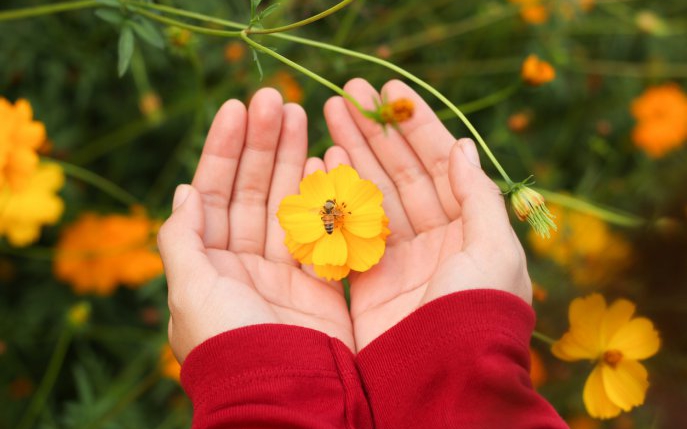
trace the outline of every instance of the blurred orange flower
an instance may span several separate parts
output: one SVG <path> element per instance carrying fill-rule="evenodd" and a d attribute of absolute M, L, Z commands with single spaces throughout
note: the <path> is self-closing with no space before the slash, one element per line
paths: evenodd
<path fill-rule="evenodd" d="M 555 79 L 555 71 L 551 64 L 542 60 L 534 54 L 530 54 L 524 61 L 521 70 L 521 76 L 525 83 L 532 86 L 539 86 L 549 82 Z"/>
<path fill-rule="evenodd" d="M 526 22 L 530 24 L 536 24 L 534 25 L 545 23 L 549 17 L 549 11 L 542 0 L 508 0 L 512 3 L 520 6 L 520 17 Z"/>
<path fill-rule="evenodd" d="M 636 306 L 628 300 L 620 299 L 608 307 L 602 295 L 596 293 L 586 297 L 574 299 L 570 305 L 569 314 L 570 329 L 551 348 L 553 355 L 564 361 L 590 360 L 597 363 L 585 384 L 583 398 L 586 409 L 592 417 L 604 419 L 615 417 L 622 411 L 628 411 L 634 407 L 643 404 L 649 383 L 647 370 L 639 361 L 650 357 L 658 352 L 660 345 L 659 335 L 649 319 L 641 317 L 633 318 Z"/>
<path fill-rule="evenodd" d="M 64 204 L 62 200 L 57 194 L 64 184 L 64 174 L 62 169 L 59 165 L 52 163 L 38 164 L 37 170 L 29 177 L 21 190 L 13 190 L 8 184 L 0 187 L 0 237 L 6 235 L 10 244 L 20 247 L 26 246 L 38 240 L 42 226 L 55 224 L 60 218 L 63 212 Z"/>
<path fill-rule="evenodd" d="M 180 380 L 180 375 L 181 367 L 175 357 L 171 348 L 169 344 L 165 344 L 161 351 L 159 363 L 162 376 L 179 382 Z"/>
<path fill-rule="evenodd" d="M 547 372 L 542 359 L 539 353 L 534 349 L 530 347 L 530 376 L 533 387 L 537 388 L 541 386 L 546 382 L 547 376 Z"/>
<path fill-rule="evenodd" d="M 92 293 L 104 296 L 112 294 L 120 283 L 131 287 L 140 286 L 163 272 L 162 262 L 155 248 L 155 234 L 159 226 L 159 221 L 149 219 L 142 210 L 134 209 L 130 216 L 115 214 L 101 216 L 93 213 L 83 213 L 77 221 L 64 229 L 57 245 L 57 251 L 53 266 L 56 277 L 70 284 L 76 294 Z"/>
<path fill-rule="evenodd" d="M 632 102 L 631 111 L 637 122 L 632 134 L 632 138 L 635 144 L 653 158 L 659 158 L 685 144 L 687 140 L 687 96 L 677 84 L 670 83 L 662 85 L 651 87 Z"/>
<path fill-rule="evenodd" d="M 8 182 L 13 190 L 19 190 L 27 184 L 38 166 L 39 160 L 37 151 L 46 140 L 46 133 L 45 126 L 40 122 L 33 120 L 33 110 L 28 100 L 20 99 L 13 105 L 7 100 L 0 97 L 0 189 Z"/>
<path fill-rule="evenodd" d="M 303 101 L 303 92 L 302 88 L 296 79 L 288 72 L 281 70 L 276 72 L 270 82 L 280 91 L 287 102 L 300 103 Z"/>
<path fill-rule="evenodd" d="M 618 274 L 628 266 L 631 261 L 632 253 L 629 243 L 619 234 L 613 232 L 605 222 L 593 216 L 575 211 L 565 210 L 558 206 L 553 205 L 548 208 L 558 223 L 558 232 L 552 235 L 550 239 L 544 239 L 531 231 L 528 235 L 528 240 L 535 253 L 549 258 L 559 265 L 570 270 L 574 282 L 582 286 L 603 285 L 614 279 Z"/>
<path fill-rule="evenodd" d="M 236 62 L 242 59 L 245 55 L 246 50 L 243 42 L 233 41 L 226 44 L 224 50 L 224 57 L 226 61 L 231 63 Z"/>

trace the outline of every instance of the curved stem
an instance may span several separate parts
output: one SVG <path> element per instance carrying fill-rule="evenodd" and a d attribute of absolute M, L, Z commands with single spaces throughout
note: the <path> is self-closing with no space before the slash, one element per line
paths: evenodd
<path fill-rule="evenodd" d="M 61 166 L 66 174 L 70 176 L 83 181 L 99 189 L 128 206 L 140 204 L 139 200 L 125 190 L 114 183 L 91 171 L 75 165 L 62 161 L 50 158 L 49 160 L 56 163 Z"/>
<path fill-rule="evenodd" d="M 532 332 L 532 338 L 535 338 L 550 345 L 552 345 L 557 341 L 550 337 L 535 330 L 535 331 Z"/>
<path fill-rule="evenodd" d="M 510 178 L 493 154 L 482 137 L 460 109 L 442 94 L 428 83 L 402 68 L 392 63 L 376 57 L 322 42 L 315 41 L 285 34 L 274 34 L 273 36 L 283 39 L 336 52 L 378 64 L 390 69 L 403 76 L 425 89 L 446 105 L 463 123 L 473 135 L 498 171 L 506 182 L 509 189 L 514 183 Z"/>
<path fill-rule="evenodd" d="M 16 429 L 27 429 L 31 427 L 43 409 L 46 401 L 55 383 L 60 371 L 72 337 L 73 332 L 71 328 L 64 326 L 56 345 L 44 376 L 25 414 Z"/>
<path fill-rule="evenodd" d="M 168 13 L 172 15 L 181 16 L 209 23 L 222 25 L 231 28 L 235 28 L 240 30 L 245 28 L 245 24 L 243 24 L 194 12 L 176 8 L 169 6 L 152 3 L 147 3 L 135 0 L 119 0 L 126 4 L 137 6 L 141 8 L 155 10 Z"/>
<path fill-rule="evenodd" d="M 324 18 L 336 12 L 356 0 L 344 0 L 328 9 L 320 13 L 300 21 L 290 24 L 278 27 L 265 29 L 248 29 L 245 31 L 249 34 L 269 34 L 288 31 L 295 28 L 301 27 Z"/>
<path fill-rule="evenodd" d="M 219 30 L 188 24 L 156 14 L 139 7 L 132 7 L 132 11 L 156 21 L 169 25 L 174 26 L 198 33 L 202 34 L 225 37 L 237 37 L 240 35 L 240 31 L 233 31 Z"/>
<path fill-rule="evenodd" d="M 0 21 L 4 21 L 31 17 L 50 14 L 67 11 L 89 8 L 101 6 L 96 0 L 83 0 L 79 1 L 67 2 L 49 5 L 45 5 L 2 11 L 0 11 Z"/>
<path fill-rule="evenodd" d="M 325 86 L 348 100 L 360 111 L 364 113 L 365 110 L 351 95 L 335 84 L 319 75 L 266 47 L 254 41 L 248 36 L 246 31 L 241 31 L 241 38 L 252 47 L 257 50 L 271 56 L 297 70 Z"/>

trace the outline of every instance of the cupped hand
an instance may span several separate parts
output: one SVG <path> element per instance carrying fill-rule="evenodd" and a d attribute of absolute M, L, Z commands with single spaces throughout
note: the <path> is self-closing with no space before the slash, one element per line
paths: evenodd
<path fill-rule="evenodd" d="M 385 211 L 390 220 L 386 252 L 379 264 L 365 273 L 351 273 L 351 310 L 356 346 L 360 350 L 422 305 L 453 292 L 482 288 L 495 289 L 512 293 L 531 303 L 531 283 L 527 271 L 524 252 L 510 225 L 503 198 L 498 187 L 482 170 L 475 144 L 469 139 L 456 140 L 417 93 L 400 81 L 389 81 L 381 91 L 387 102 L 406 97 L 414 103 L 415 111 L 411 119 L 400 124 L 397 130 L 391 127 L 385 129 L 365 117 L 349 102 L 340 97 L 331 98 L 325 106 L 325 117 L 335 145 L 325 156 L 326 167 L 333 168 L 340 163 L 351 163 L 363 178 L 373 181 L 383 191 Z M 374 109 L 375 101 L 383 99 L 369 83 L 361 79 L 353 79 L 344 88 L 367 109 Z"/>
<path fill-rule="evenodd" d="M 248 109 L 236 99 L 226 102 L 218 112 L 210 129 L 192 185 L 180 185 L 175 194 L 172 214 L 159 231 L 158 241 L 168 281 L 170 311 L 169 338 L 176 357 L 182 362 L 193 348 L 213 336 L 232 329 L 263 323 L 280 323 L 316 329 L 338 339 L 354 350 L 351 322 L 340 285 L 325 283 L 306 273 L 290 255 L 283 243 L 284 233 L 276 218 L 278 205 L 284 196 L 296 193 L 305 169 L 317 168 L 317 162 L 306 165 L 307 129 L 305 112 L 298 105 L 283 103 L 279 93 L 272 89 L 262 89 L 255 94 Z"/>

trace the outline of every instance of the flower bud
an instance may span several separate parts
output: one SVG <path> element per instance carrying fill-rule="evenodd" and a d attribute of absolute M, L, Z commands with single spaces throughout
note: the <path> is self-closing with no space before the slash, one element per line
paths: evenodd
<path fill-rule="evenodd" d="M 377 110 L 365 111 L 366 116 L 383 126 L 388 125 L 396 126 L 399 123 L 404 122 L 412 118 L 414 111 L 414 104 L 409 98 L 400 98 L 391 102 L 381 101 L 383 102 L 376 107 Z"/>
<path fill-rule="evenodd" d="M 557 230 L 555 223 L 553 221 L 553 216 L 546 206 L 544 197 L 539 193 L 531 189 L 523 182 L 515 185 L 509 194 L 511 204 L 516 215 L 520 221 L 527 221 L 538 235 L 546 238 L 550 237 L 550 229 Z"/>
<path fill-rule="evenodd" d="M 91 309 L 91 304 L 85 301 L 81 301 L 69 308 L 67 315 L 67 320 L 70 326 L 76 328 L 80 328 L 87 322 L 90 317 Z"/>

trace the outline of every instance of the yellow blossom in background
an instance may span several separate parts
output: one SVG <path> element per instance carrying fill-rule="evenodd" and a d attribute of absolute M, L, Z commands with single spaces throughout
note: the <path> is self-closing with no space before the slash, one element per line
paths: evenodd
<path fill-rule="evenodd" d="M 640 96 L 633 101 L 631 107 L 632 114 L 638 122 L 632 133 L 632 138 L 635 144 L 653 158 L 659 158 L 684 145 L 687 140 L 687 94 L 676 84 L 671 83 L 649 88 Z"/>
<path fill-rule="evenodd" d="M 521 76 L 525 83 L 532 86 L 539 86 L 549 82 L 555 79 L 555 71 L 551 64 L 542 60 L 534 54 L 530 54 L 523 62 L 521 70 Z"/>
<path fill-rule="evenodd" d="M 558 227 L 558 232 L 552 235 L 550 239 L 545 239 L 532 232 L 528 233 L 528 240 L 532 249 L 536 254 L 549 258 L 559 265 L 570 270 L 574 282 L 582 286 L 604 285 L 613 279 L 631 263 L 632 252 L 629 244 L 620 234 L 613 232 L 605 222 L 593 216 L 575 211 L 565 210 L 558 206 L 553 205 L 548 208 L 556 220 Z"/>
<path fill-rule="evenodd" d="M 520 8 L 520 16 L 527 23 L 536 25 L 544 23 L 548 21 L 550 13 L 548 8 L 543 0 L 510 0 L 508 1 L 519 6 Z"/>
<path fill-rule="evenodd" d="M 170 379 L 179 382 L 180 376 L 181 367 L 175 357 L 171 348 L 169 344 L 165 344 L 162 348 L 159 361 L 159 365 L 162 376 Z"/>
<path fill-rule="evenodd" d="M 155 247 L 155 235 L 160 222 L 148 218 L 141 210 L 134 210 L 131 215 L 112 214 L 103 216 L 92 213 L 84 213 L 75 222 L 64 229 L 59 240 L 53 268 L 57 278 L 70 284 L 77 295 L 91 293 L 104 296 L 112 294 L 119 284 L 135 287 L 143 284 L 162 273 L 163 266 Z"/>
<path fill-rule="evenodd" d="M 59 165 L 52 163 L 39 164 L 37 168 L 20 190 L 13 190 L 9 184 L 0 187 L 0 237 L 5 236 L 11 245 L 21 247 L 26 246 L 38 240 L 40 236 L 40 230 L 43 225 L 54 225 L 60 218 L 64 209 L 64 203 L 57 193 L 62 187 L 64 183 L 64 174 L 62 169 Z"/>
<path fill-rule="evenodd" d="M 649 319 L 641 317 L 633 318 L 636 305 L 625 299 L 617 300 L 607 307 L 604 297 L 597 293 L 573 300 L 569 309 L 569 317 L 570 329 L 552 347 L 552 354 L 564 361 L 591 360 L 596 364 L 585 384 L 583 398 L 586 409 L 592 417 L 605 419 L 614 417 L 639 405 L 643 404 L 649 383 L 647 369 L 638 361 L 651 357 L 659 351 L 660 341 L 658 333 Z"/>
<path fill-rule="evenodd" d="M 33 120 L 33 113 L 31 105 L 27 100 L 19 99 L 13 104 L 4 98 L 0 98 L 0 190 L 7 183 L 15 190 L 19 190 L 27 184 L 37 168 L 39 161 L 37 150 L 42 146 L 46 139 L 46 133 L 45 126 L 40 122 Z"/>
<path fill-rule="evenodd" d="M 379 262 L 385 250 L 386 237 L 390 234 L 387 227 L 388 221 L 382 207 L 383 194 L 371 181 L 361 179 L 351 166 L 341 165 L 326 173 L 319 170 L 305 177 L 300 184 L 300 194 L 288 196 L 282 200 L 277 214 L 280 224 L 286 233 L 285 244 L 294 258 L 304 265 L 313 264 L 316 274 L 327 279 L 339 280 L 347 275 L 350 270 L 364 272 Z"/>
<path fill-rule="evenodd" d="M 281 70 L 276 72 L 269 83 L 277 88 L 287 102 L 300 103 L 303 101 L 303 89 L 296 79 L 288 72 Z"/>

